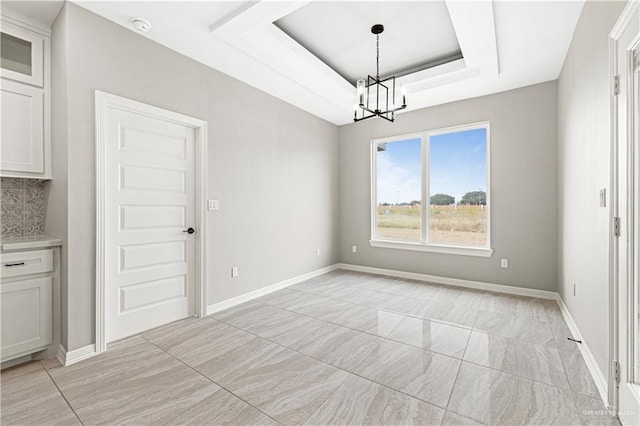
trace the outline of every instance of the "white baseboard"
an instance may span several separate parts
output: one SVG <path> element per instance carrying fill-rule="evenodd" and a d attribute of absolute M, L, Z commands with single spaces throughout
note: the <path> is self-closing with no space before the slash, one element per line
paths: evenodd
<path fill-rule="evenodd" d="M 431 275 L 379 268 L 349 264 L 339 263 L 336 268 L 354 271 L 411 279 L 459 287 L 481 290 L 524 296 L 555 300 L 558 295 L 556 292 L 534 289 L 496 284 L 483 282 L 443 277 Z"/>
<path fill-rule="evenodd" d="M 59 345 L 56 357 L 62 366 L 68 366 L 74 364 L 83 360 L 94 356 L 97 354 L 95 344 L 93 344 L 74 350 L 70 351 L 66 351 L 62 345 Z"/>
<path fill-rule="evenodd" d="M 255 299 L 293 285 L 338 269 L 338 264 L 334 264 L 317 270 L 294 277 L 238 296 L 207 306 L 207 315 L 212 314 Z"/>
<path fill-rule="evenodd" d="M 588 369 L 594 381 L 602 400 L 607 407 L 609 405 L 607 380 L 597 363 L 593 355 L 581 334 L 577 325 L 573 319 L 559 293 L 556 300 L 564 319 L 568 326 L 574 338 L 583 342 L 577 346 L 578 347 L 584 359 Z"/>
<path fill-rule="evenodd" d="M 66 349 L 60 344 L 58 347 L 57 354 L 56 352 L 56 357 L 61 365 L 64 366 L 65 366 L 66 360 Z"/>

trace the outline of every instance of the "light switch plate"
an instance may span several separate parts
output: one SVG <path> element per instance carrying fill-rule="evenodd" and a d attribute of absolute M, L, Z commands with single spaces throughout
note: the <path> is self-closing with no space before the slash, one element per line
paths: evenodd
<path fill-rule="evenodd" d="M 606 207 L 606 189 L 604 188 L 599 190 L 599 199 L 600 207 Z"/>
<path fill-rule="evenodd" d="M 208 210 L 210 211 L 219 210 L 219 201 L 217 200 L 208 200 Z"/>

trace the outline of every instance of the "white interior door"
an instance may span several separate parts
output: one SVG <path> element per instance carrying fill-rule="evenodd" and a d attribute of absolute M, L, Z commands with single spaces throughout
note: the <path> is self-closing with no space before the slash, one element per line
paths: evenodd
<path fill-rule="evenodd" d="M 104 289 L 106 342 L 111 342 L 160 325 L 196 314 L 196 234 L 184 232 L 196 226 L 196 196 L 195 155 L 196 131 L 192 125 L 165 119 L 146 110 L 107 108 L 101 123 L 104 139 Z"/>
<path fill-rule="evenodd" d="M 639 284 L 640 263 L 638 258 L 640 254 L 640 165 L 639 122 L 638 115 L 640 104 L 640 9 L 631 2 L 621 16 L 625 23 L 615 40 L 616 60 L 615 66 L 618 77 L 618 94 L 616 98 L 617 115 L 615 124 L 617 136 L 617 197 L 616 214 L 620 219 L 620 235 L 615 242 L 618 255 L 616 268 L 617 278 L 617 338 L 618 382 L 617 387 L 618 413 L 621 423 L 626 426 L 640 425 L 640 289 Z"/>

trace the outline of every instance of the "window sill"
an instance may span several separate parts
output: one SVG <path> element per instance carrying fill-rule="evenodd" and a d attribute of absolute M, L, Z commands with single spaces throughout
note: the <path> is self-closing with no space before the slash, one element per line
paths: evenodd
<path fill-rule="evenodd" d="M 489 248 L 475 247 L 464 247 L 441 245 L 427 244 L 406 242 L 402 242 L 381 240 L 370 240 L 369 242 L 372 247 L 417 251 L 438 253 L 469 256 L 484 257 L 490 257 L 493 253 L 493 249 Z"/>

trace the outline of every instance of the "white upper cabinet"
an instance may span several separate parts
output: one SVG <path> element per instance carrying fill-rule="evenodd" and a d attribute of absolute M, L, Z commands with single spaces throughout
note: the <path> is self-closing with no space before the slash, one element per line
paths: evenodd
<path fill-rule="evenodd" d="M 3 172 L 25 172 L 39 174 L 44 174 L 44 119 L 43 90 L 37 88 L 3 79 L 0 83 L 0 105 L 2 121 L 1 131 L 0 168 Z"/>
<path fill-rule="evenodd" d="M 50 29 L 23 16 L 18 15 L 4 8 L 0 19 L 0 119 L 2 124 L 0 131 L 0 176 L 46 179 L 51 178 L 50 165 L 50 79 L 49 75 L 50 61 Z"/>
<path fill-rule="evenodd" d="M 36 33 L 17 26 L 3 20 L 0 30 L 0 40 L 1 44 L 0 53 L 0 75 L 4 78 L 6 78 L 36 86 L 43 87 L 44 63 L 44 55 L 45 37 Z"/>

